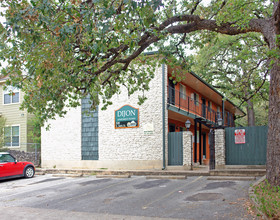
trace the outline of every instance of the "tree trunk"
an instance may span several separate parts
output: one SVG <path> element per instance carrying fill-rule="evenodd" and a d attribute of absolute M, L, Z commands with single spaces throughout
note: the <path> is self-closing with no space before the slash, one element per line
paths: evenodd
<path fill-rule="evenodd" d="M 275 61 L 271 70 L 270 88 L 269 111 L 269 122 L 268 120 L 269 125 L 267 145 L 267 178 L 270 184 L 276 186 L 280 186 L 280 61 L 279 59 Z"/>
<path fill-rule="evenodd" d="M 248 126 L 255 126 L 255 117 L 254 108 L 253 104 L 251 100 L 248 100 L 247 103 L 247 116 Z"/>

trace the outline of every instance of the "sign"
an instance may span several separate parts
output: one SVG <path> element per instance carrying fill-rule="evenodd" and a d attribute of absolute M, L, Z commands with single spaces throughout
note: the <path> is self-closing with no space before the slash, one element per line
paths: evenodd
<path fill-rule="evenodd" d="M 126 105 L 115 111 L 115 129 L 124 128 L 135 128 L 139 127 L 139 109 L 133 107 L 128 105 Z"/>
<path fill-rule="evenodd" d="M 143 126 L 144 135 L 153 135 L 154 133 L 154 124 L 152 123 L 148 123 L 144 125 Z"/>
<path fill-rule="evenodd" d="M 236 129 L 235 132 L 235 144 L 244 144 L 245 142 L 245 129 Z"/>

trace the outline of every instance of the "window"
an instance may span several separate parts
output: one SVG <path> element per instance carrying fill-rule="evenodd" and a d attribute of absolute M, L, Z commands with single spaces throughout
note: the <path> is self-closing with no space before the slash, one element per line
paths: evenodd
<path fill-rule="evenodd" d="M 191 95 L 191 99 L 194 100 L 195 105 L 198 106 L 199 104 L 199 95 L 195 93 L 192 93 Z"/>
<path fill-rule="evenodd" d="M 186 100 L 186 86 L 185 86 L 181 84 L 180 85 L 180 97 L 185 100 Z"/>
<path fill-rule="evenodd" d="M 4 142 L 5 146 L 19 146 L 19 126 L 8 126 L 10 127 L 5 127 L 4 130 Z"/>
<path fill-rule="evenodd" d="M 209 110 L 212 109 L 212 102 L 210 101 L 208 101 L 208 104 Z"/>
<path fill-rule="evenodd" d="M 19 103 L 19 89 L 16 88 L 11 86 L 8 86 L 4 91 L 4 104 Z"/>

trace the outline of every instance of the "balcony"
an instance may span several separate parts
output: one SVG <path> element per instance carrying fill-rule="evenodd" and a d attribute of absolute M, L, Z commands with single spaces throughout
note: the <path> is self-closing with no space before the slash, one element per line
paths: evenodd
<path fill-rule="evenodd" d="M 169 86 L 168 87 L 168 99 L 167 101 L 169 105 L 174 107 L 181 111 L 181 110 L 188 113 L 191 116 L 198 119 L 205 124 L 210 127 L 215 127 L 217 126 L 218 118 L 223 118 L 223 113 L 214 111 L 211 107 L 206 105 L 206 104 L 200 102 L 193 97 L 186 96 L 186 95 L 175 89 Z M 233 114 L 229 112 L 225 111 L 224 120 L 224 126 L 227 127 L 233 127 L 234 125 L 234 121 Z"/>

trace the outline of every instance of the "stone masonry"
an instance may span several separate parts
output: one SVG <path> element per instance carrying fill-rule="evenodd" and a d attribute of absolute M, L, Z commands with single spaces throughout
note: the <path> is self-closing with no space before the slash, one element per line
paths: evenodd
<path fill-rule="evenodd" d="M 190 169 L 191 167 L 192 156 L 191 158 L 192 151 L 192 132 L 188 131 L 184 131 L 186 132 L 183 132 L 183 165 L 186 169 Z"/>
<path fill-rule="evenodd" d="M 225 130 L 223 129 L 216 129 L 215 132 L 215 168 L 217 169 L 226 167 L 225 166 L 225 134 Z"/>

